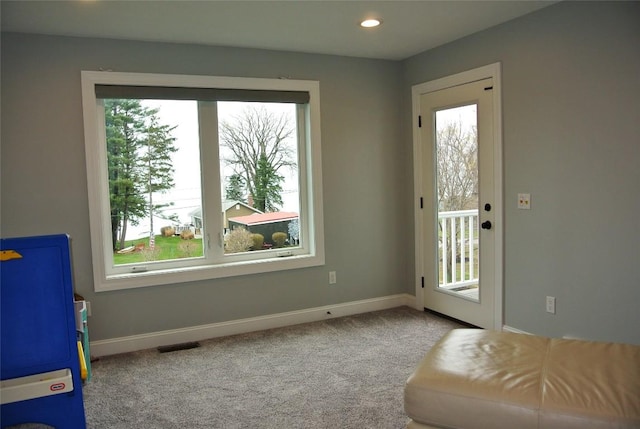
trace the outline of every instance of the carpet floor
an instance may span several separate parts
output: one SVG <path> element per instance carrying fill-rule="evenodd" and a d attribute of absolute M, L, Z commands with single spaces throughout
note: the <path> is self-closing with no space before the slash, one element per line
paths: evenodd
<path fill-rule="evenodd" d="M 403 409 L 403 393 L 404 383 L 429 348 L 448 331 L 462 326 L 452 321 L 406 307 L 392 309 L 281 328 L 201 341 L 199 348 L 161 353 L 155 349 L 101 358 L 92 365 L 93 377 L 83 388 L 88 429 L 254 428 L 404 428 L 408 420 Z"/>

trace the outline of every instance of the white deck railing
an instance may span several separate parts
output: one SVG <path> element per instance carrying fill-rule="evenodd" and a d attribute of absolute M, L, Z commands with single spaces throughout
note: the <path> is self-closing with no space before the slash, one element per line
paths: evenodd
<path fill-rule="evenodd" d="M 447 289 L 453 289 L 464 288 L 478 284 L 478 210 L 464 210 L 458 211 L 438 212 L 439 230 L 439 257 L 440 287 Z"/>

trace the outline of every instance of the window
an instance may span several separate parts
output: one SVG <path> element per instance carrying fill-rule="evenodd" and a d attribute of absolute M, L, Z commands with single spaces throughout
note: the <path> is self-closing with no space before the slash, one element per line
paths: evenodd
<path fill-rule="evenodd" d="M 83 102 L 92 248 L 95 288 L 99 291 L 164 284 L 306 267 L 324 264 L 320 155 L 319 84 L 314 81 L 99 72 L 84 71 L 82 75 Z"/>

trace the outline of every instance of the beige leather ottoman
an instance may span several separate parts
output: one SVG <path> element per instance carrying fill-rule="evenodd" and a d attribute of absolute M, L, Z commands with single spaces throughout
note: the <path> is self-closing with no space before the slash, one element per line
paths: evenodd
<path fill-rule="evenodd" d="M 564 339 L 553 339 L 531 335 L 470 329 L 458 329 L 448 333 L 430 350 L 406 383 L 404 400 L 406 413 L 412 419 L 406 427 L 411 429 L 442 428 L 523 429 L 534 428 L 584 429 L 589 428 L 640 428 L 640 346 Z"/>

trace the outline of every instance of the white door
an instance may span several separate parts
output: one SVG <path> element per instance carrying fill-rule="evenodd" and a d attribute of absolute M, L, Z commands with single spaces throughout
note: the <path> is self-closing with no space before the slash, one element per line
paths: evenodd
<path fill-rule="evenodd" d="M 502 212 L 501 191 L 501 162 L 495 158 L 500 155 L 500 129 L 496 130 L 495 107 L 496 77 L 491 77 L 450 85 L 423 86 L 421 91 L 414 92 L 414 100 L 418 109 L 418 129 L 416 134 L 419 158 L 416 166 L 420 171 L 417 187 L 422 204 L 417 217 L 418 242 L 416 246 L 417 264 L 424 307 L 483 328 L 500 329 L 502 322 L 501 229 Z"/>

